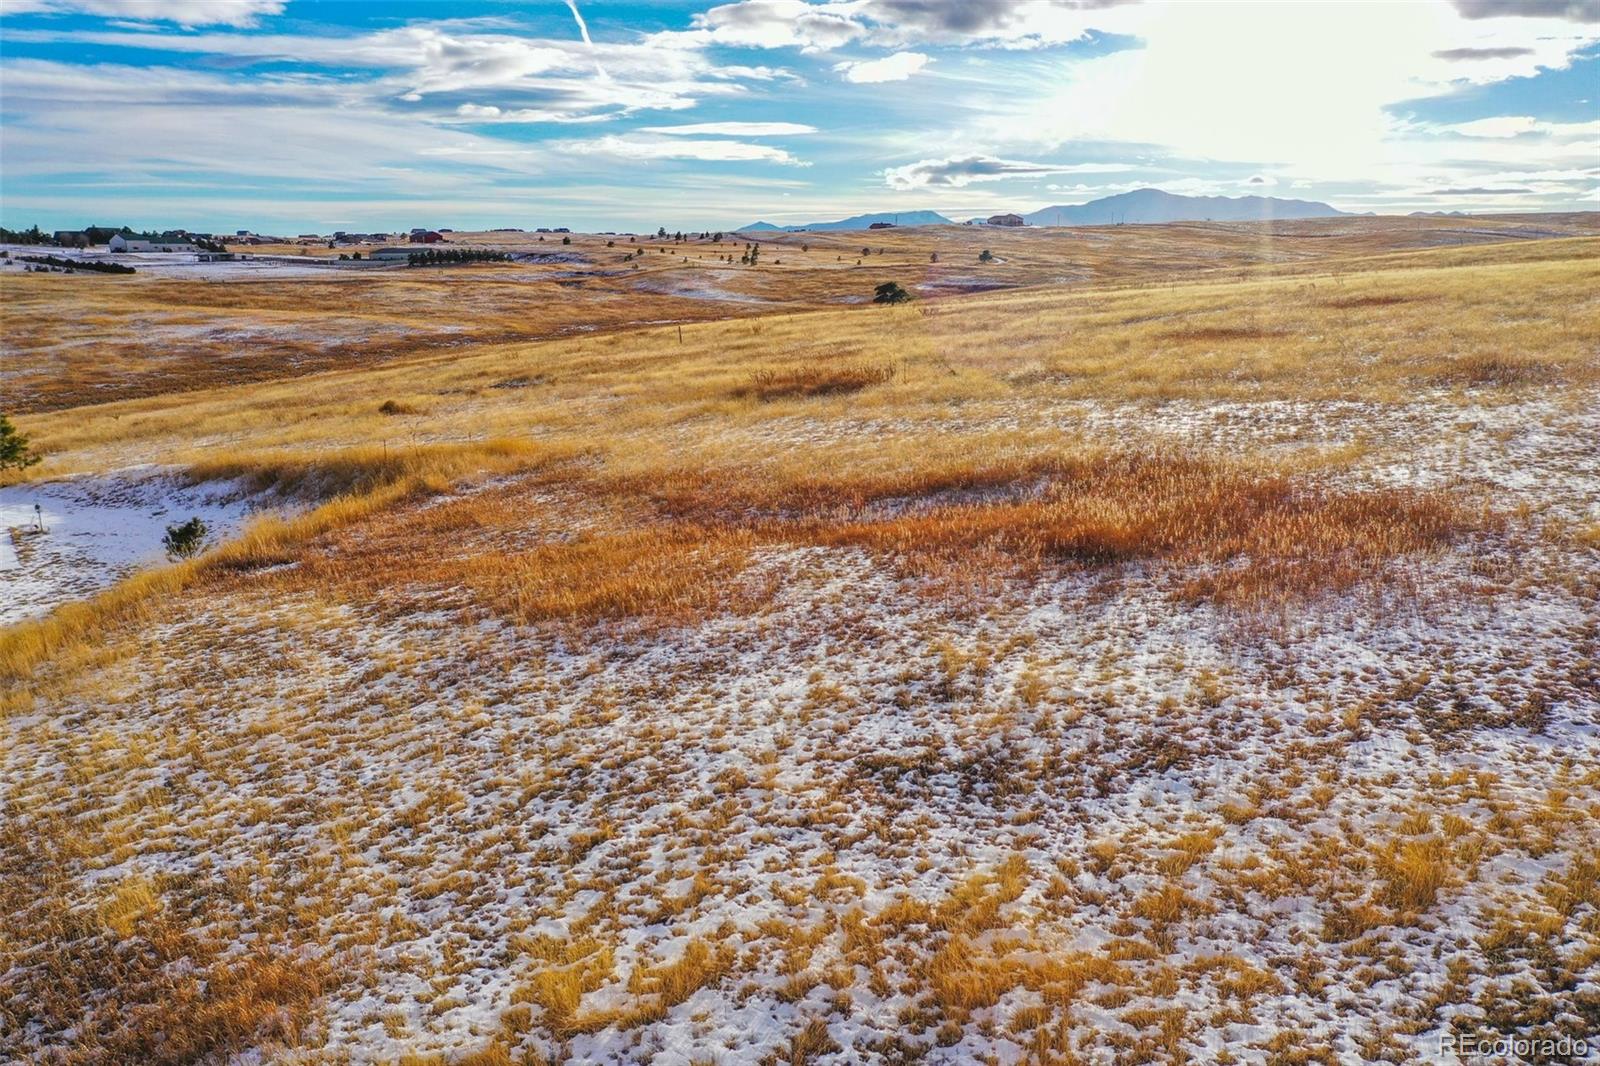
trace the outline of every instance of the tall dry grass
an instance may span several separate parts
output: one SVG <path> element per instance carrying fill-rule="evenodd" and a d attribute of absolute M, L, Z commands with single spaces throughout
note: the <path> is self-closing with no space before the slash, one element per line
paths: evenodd
<path fill-rule="evenodd" d="M 827 523 L 811 533 L 816 543 L 865 545 L 901 558 L 939 564 L 977 548 L 996 548 L 1025 566 L 1054 562 L 1100 565 L 1135 559 L 1155 559 L 1181 564 L 1196 572 L 1183 583 L 1188 596 L 1230 602 L 1249 602 L 1268 597 L 1297 598 L 1349 586 L 1372 575 L 1392 557 L 1440 546 L 1466 530 L 1482 526 L 1484 516 L 1441 493 L 1394 490 L 1348 491 L 1237 463 L 1180 455 L 1110 453 L 1060 462 L 1029 498 L 991 502 L 940 504 L 879 520 Z"/>
<path fill-rule="evenodd" d="M 765 402 L 786 398 L 826 396 L 854 393 L 873 386 L 891 383 L 896 375 L 896 367 L 891 361 L 879 364 L 810 365 L 781 368 L 763 368 L 753 371 L 749 385 L 734 388 L 731 394 L 736 397 L 752 397 Z"/>
<path fill-rule="evenodd" d="M 281 580 L 336 600 L 378 601 L 400 610 L 409 596 L 449 595 L 521 622 L 621 620 L 690 625 L 720 612 L 744 612 L 768 601 L 779 579 L 749 566 L 760 549 L 845 548 L 867 552 L 893 573 L 930 581 L 929 594 L 1138 561 L 1166 568 L 1177 596 L 1238 606 L 1291 603 L 1379 578 L 1396 557 L 1433 550 L 1499 521 L 1480 506 L 1437 492 L 1347 489 L 1274 467 L 1175 451 L 1084 450 L 977 458 L 928 450 L 921 461 L 815 474 L 802 465 L 662 474 L 654 479 L 599 469 L 537 477 L 490 502 L 466 496 L 408 515 L 348 526 L 326 545 L 303 540 L 292 558 L 301 565 Z M 527 547 L 479 548 L 519 525 L 547 530 Z"/>

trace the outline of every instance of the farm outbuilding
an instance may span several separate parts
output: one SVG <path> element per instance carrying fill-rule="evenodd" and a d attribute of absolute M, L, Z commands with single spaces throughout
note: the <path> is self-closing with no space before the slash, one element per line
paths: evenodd
<path fill-rule="evenodd" d="M 108 243 L 109 250 L 115 252 L 194 252 L 198 250 L 197 245 L 181 240 L 149 240 L 127 237 L 120 233 L 113 236 Z"/>

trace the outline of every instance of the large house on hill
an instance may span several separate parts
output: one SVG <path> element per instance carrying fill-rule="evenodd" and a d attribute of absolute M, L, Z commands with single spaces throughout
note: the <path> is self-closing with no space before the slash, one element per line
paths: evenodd
<path fill-rule="evenodd" d="M 1027 225 L 1025 220 L 1019 215 L 1007 213 L 991 216 L 986 220 L 986 224 L 991 226 L 1020 227 Z"/>

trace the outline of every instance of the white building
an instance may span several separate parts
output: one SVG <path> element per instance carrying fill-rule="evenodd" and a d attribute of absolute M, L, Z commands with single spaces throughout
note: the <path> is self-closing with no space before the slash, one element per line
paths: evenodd
<path fill-rule="evenodd" d="M 110 252 L 195 252 L 199 249 L 193 244 L 181 240 L 165 241 L 154 241 L 128 238 L 121 234 L 115 234 L 108 243 Z"/>

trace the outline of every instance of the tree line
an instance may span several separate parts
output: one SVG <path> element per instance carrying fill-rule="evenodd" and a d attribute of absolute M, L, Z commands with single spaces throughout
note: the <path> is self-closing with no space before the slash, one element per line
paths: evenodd
<path fill-rule="evenodd" d="M 105 261 L 73 259 L 51 255 L 19 255 L 18 259 L 24 262 L 43 265 L 47 267 L 115 274 L 136 274 L 135 268 L 120 263 Z"/>
<path fill-rule="evenodd" d="M 507 253 L 487 250 L 459 249 L 438 250 L 430 249 L 411 253 L 407 257 L 407 265 L 413 267 L 455 264 L 460 263 L 498 261 L 508 261 L 510 257 Z"/>

